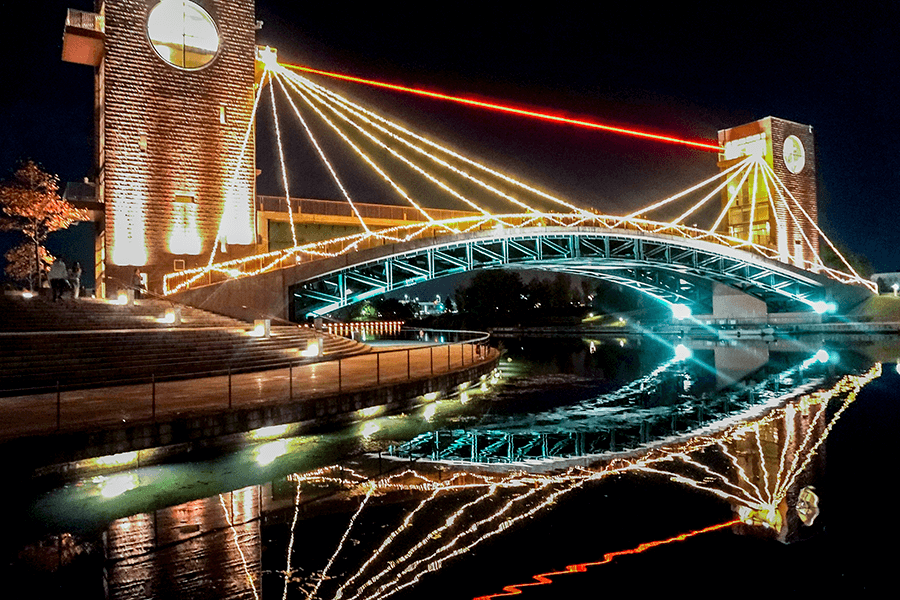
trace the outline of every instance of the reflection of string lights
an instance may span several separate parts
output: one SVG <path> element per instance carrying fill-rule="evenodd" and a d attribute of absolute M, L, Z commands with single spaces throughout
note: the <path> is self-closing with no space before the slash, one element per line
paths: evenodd
<path fill-rule="evenodd" d="M 250 570 L 236 529 L 233 523 L 227 506 L 226 506 L 223 494 L 219 494 L 219 499 L 224 515 L 226 521 L 234 539 L 234 543 L 238 551 L 245 575 L 252 592 L 255 599 L 259 600 L 259 596 L 254 577 Z"/>
<path fill-rule="evenodd" d="M 738 519 L 661 541 L 642 544 L 634 549 L 606 554 L 600 563 L 582 563 L 582 568 L 607 562 L 616 556 L 638 553 L 656 546 L 739 523 L 779 529 L 782 525 L 781 507 L 787 494 L 822 445 L 838 419 L 863 386 L 882 374 L 880 363 L 861 375 L 846 375 L 829 389 L 804 395 L 785 406 L 771 410 L 755 422 L 735 424 L 713 435 L 697 437 L 667 448 L 656 448 L 639 457 L 621 458 L 602 468 L 573 467 L 560 474 L 512 472 L 508 474 L 461 472 L 445 479 L 410 469 L 370 481 L 351 468 L 332 466 L 294 477 L 298 485 L 335 485 L 351 491 L 367 485 L 366 494 L 317 582 L 316 592 L 337 559 L 351 530 L 371 497 L 393 491 L 419 491 L 427 494 L 383 540 L 361 565 L 344 579 L 333 597 L 350 600 L 387 597 L 416 584 L 421 578 L 490 538 L 548 509 L 570 492 L 615 473 L 639 473 L 661 477 L 722 499 L 734 505 Z M 766 431 L 777 432 L 779 423 L 784 421 L 787 434 L 775 465 L 767 463 L 762 437 Z M 762 475 L 757 479 L 743 467 L 748 449 L 754 455 Z M 437 524 L 431 524 L 438 509 L 458 499 L 463 501 Z M 834 398 L 843 398 L 843 404 L 824 427 L 827 403 Z M 712 448 L 727 459 L 724 469 L 706 450 Z M 477 498 L 466 500 L 462 493 L 468 490 L 477 491 Z M 803 436 L 792 445 L 794 431 L 806 430 Z M 800 417 L 807 425 L 802 428 L 794 424 Z M 460 529 L 462 519 L 470 519 L 471 523 Z M 377 562 L 380 568 L 371 573 Z"/>

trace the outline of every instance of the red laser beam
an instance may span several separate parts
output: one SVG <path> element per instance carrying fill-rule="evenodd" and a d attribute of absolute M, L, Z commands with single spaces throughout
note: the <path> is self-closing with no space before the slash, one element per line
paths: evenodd
<path fill-rule="evenodd" d="M 615 558 L 619 556 L 638 554 L 655 547 L 675 542 L 683 541 L 691 537 L 725 528 L 740 523 L 740 519 L 733 520 L 715 525 L 681 534 L 667 539 L 643 543 L 635 548 L 606 553 L 601 561 L 575 564 L 567 566 L 564 570 L 545 573 L 533 576 L 535 582 L 511 585 L 504 587 L 502 592 L 478 597 L 472 600 L 485 600 L 516 595 L 523 593 L 521 588 L 553 584 L 553 580 L 549 578 L 554 576 L 586 571 L 588 567 L 601 565 L 609 563 Z"/>
<path fill-rule="evenodd" d="M 632 129 L 622 128 L 582 119 L 575 119 L 553 114 L 522 109 L 500 104 L 456 96 L 351 76 L 339 73 L 320 70 L 298 65 L 279 63 L 281 66 L 310 73 L 367 85 L 439 99 L 451 101 L 477 107 L 550 121 L 606 131 L 636 137 L 669 143 L 684 145 L 708 151 L 720 151 L 720 145 L 702 141 L 689 140 Z"/>

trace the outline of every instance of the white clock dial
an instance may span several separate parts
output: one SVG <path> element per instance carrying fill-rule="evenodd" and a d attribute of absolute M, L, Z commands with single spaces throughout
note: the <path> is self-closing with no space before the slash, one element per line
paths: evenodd
<path fill-rule="evenodd" d="M 197 70 L 207 65 L 216 57 L 220 42 L 217 28 L 213 19 L 204 9 L 197 4 L 188 0 L 162 0 L 150 10 L 147 23 L 147 34 L 153 48 L 162 59 L 171 65 L 186 70 Z"/>
<path fill-rule="evenodd" d="M 794 135 L 790 135 L 785 139 L 783 149 L 783 157 L 786 167 L 791 173 L 796 174 L 800 172 L 805 167 L 805 150 L 799 138 Z"/>

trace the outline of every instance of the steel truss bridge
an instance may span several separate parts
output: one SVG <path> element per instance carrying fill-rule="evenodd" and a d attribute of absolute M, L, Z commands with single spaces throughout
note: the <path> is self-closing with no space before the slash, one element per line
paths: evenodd
<path fill-rule="evenodd" d="M 672 225 L 641 229 L 614 228 L 612 222 L 592 224 L 583 222 L 577 225 L 536 225 L 514 228 L 496 228 L 397 243 L 368 252 L 359 252 L 343 257 L 343 265 L 336 268 L 334 259 L 321 261 L 321 273 L 306 273 L 306 279 L 290 285 L 293 316 L 322 315 L 365 299 L 448 275 L 481 269 L 500 268 L 536 269 L 561 272 L 604 280 L 634 289 L 671 304 L 685 304 L 697 311 L 711 310 L 712 289 L 708 282 L 718 282 L 765 301 L 770 310 L 808 310 L 811 305 L 832 296 L 834 287 L 841 285 L 829 278 L 793 267 L 727 243 L 735 241 L 708 232 L 672 231 Z"/>
<path fill-rule="evenodd" d="M 712 282 L 724 284 L 765 302 L 770 312 L 810 311 L 814 304 L 830 300 L 849 305 L 860 301 L 871 292 L 848 274 L 823 268 L 816 273 L 779 262 L 775 250 L 713 232 L 669 223 L 605 216 L 527 215 L 495 215 L 489 220 L 474 217 L 444 222 L 425 223 L 379 231 L 377 236 L 364 233 L 217 265 L 200 273 L 181 272 L 166 280 L 174 293 L 187 288 L 186 301 L 211 306 L 202 299 L 218 296 L 223 285 L 244 303 L 252 303 L 258 295 L 258 285 L 281 288 L 253 309 L 269 315 L 280 311 L 272 305 L 289 298 L 283 317 L 299 321 L 309 316 L 324 315 L 359 301 L 445 276 L 482 269 L 503 268 L 532 269 L 561 272 L 608 281 L 645 293 L 669 304 L 686 304 L 696 315 L 712 309 Z"/>

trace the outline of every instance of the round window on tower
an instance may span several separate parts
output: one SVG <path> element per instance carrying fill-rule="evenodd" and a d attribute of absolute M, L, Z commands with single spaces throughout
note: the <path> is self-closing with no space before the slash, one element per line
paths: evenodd
<path fill-rule="evenodd" d="M 196 70 L 204 67 L 214 60 L 219 49 L 220 42 L 217 28 L 213 19 L 203 8 L 189 0 L 162 0 L 149 11 L 147 26 L 147 33 L 151 44 L 158 55 L 166 62 L 175 67 L 187 70 Z"/>

